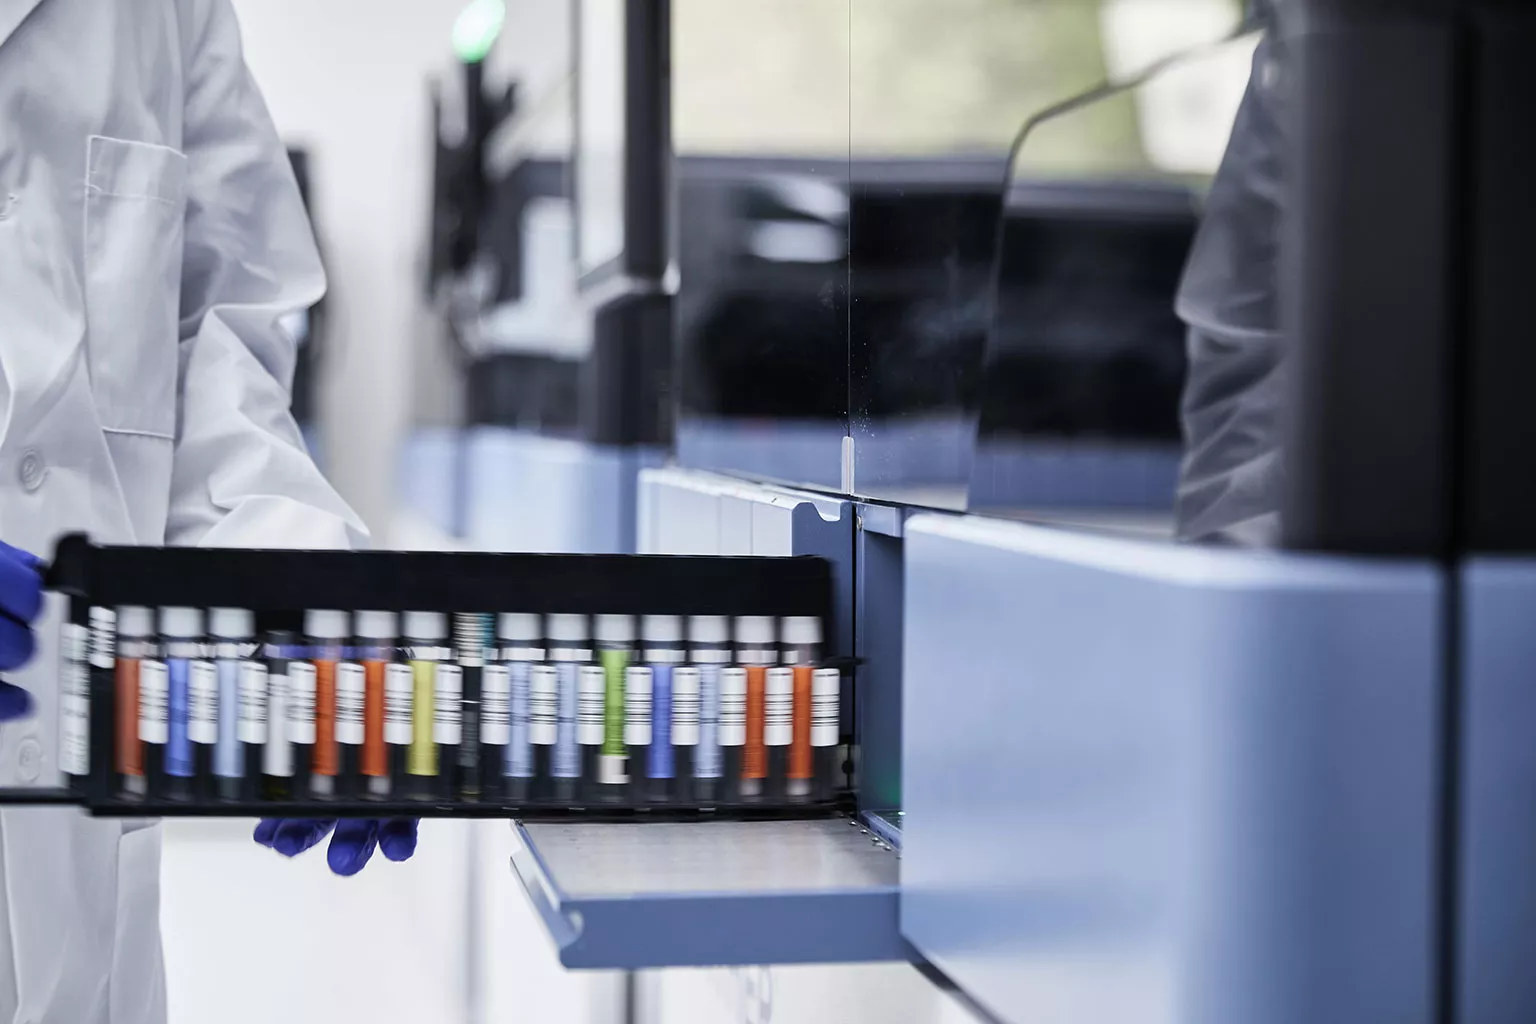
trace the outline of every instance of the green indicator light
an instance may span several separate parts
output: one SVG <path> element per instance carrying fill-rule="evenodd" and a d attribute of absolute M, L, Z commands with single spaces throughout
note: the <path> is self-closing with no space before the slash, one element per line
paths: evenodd
<path fill-rule="evenodd" d="M 504 0 L 473 0 L 464 9 L 455 22 L 453 33 L 453 43 L 455 54 L 461 62 L 474 64 L 483 61 L 495 43 L 504 25 L 506 10 Z"/>

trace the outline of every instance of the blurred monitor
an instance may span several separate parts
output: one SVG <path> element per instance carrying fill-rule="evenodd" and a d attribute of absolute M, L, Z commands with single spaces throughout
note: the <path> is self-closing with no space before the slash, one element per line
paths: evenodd
<path fill-rule="evenodd" d="M 1010 191 L 996 307 L 990 295 L 1000 205 L 1001 158 L 979 157 L 856 159 L 833 168 L 825 160 L 770 157 L 685 157 L 678 160 L 680 288 L 676 338 L 680 460 L 683 464 L 832 487 L 843 485 L 844 438 L 852 438 L 857 493 L 950 506 L 965 504 L 979 424 L 987 472 L 973 492 L 986 505 L 1015 501 L 1012 453 L 1022 450 L 1024 471 L 1037 470 L 1035 455 L 1098 446 L 1116 452 L 1154 450 L 1159 496 L 1166 490 L 1165 455 L 1179 443 L 1177 408 L 1184 370 L 1183 331 L 1172 302 L 1199 211 L 1195 189 L 1177 182 L 1030 181 Z"/>

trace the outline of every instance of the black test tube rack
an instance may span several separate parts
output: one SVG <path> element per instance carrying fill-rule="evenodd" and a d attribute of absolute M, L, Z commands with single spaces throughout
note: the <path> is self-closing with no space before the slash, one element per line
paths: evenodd
<path fill-rule="evenodd" d="M 252 550 L 99 546 L 76 534 L 60 540 L 46 575 L 47 588 L 69 596 L 72 623 L 88 625 L 90 609 L 128 606 L 250 609 L 256 616 L 258 636 L 274 630 L 299 631 L 306 608 L 391 611 L 569 614 L 817 616 L 833 649 L 833 578 L 829 561 L 812 557 L 602 555 Z M 356 816 L 575 818 L 591 819 L 729 817 L 767 818 L 845 812 L 852 806 L 851 780 L 842 777 L 824 789 L 831 797 L 818 803 L 730 805 L 644 800 L 594 806 L 537 799 L 518 803 L 492 795 L 414 798 L 396 793 L 387 798 L 257 799 L 247 787 L 238 800 L 180 799 L 124 794 L 114 770 L 116 695 L 110 672 L 90 672 L 89 770 L 85 776 L 70 776 L 66 790 L 0 790 L 0 803 L 75 803 L 100 816 Z"/>

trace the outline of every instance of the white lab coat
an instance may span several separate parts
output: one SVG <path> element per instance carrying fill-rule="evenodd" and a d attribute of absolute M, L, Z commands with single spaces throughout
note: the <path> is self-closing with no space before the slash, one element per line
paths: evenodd
<path fill-rule="evenodd" d="M 0 0 L 0 539 L 47 555 L 56 536 L 77 529 L 116 543 L 338 547 L 362 538 L 362 526 L 307 458 L 288 408 L 295 347 L 279 319 L 318 300 L 325 282 L 287 157 L 244 62 L 230 0 Z M 154 1024 L 166 1016 L 157 913 L 160 830 L 60 810 L 18 809 L 0 812 L 0 1020 L 44 1024 Z M 56 779 L 54 629 L 44 627 L 37 663 L 16 678 L 37 695 L 42 712 L 29 721 L 0 728 L 0 785 Z"/>

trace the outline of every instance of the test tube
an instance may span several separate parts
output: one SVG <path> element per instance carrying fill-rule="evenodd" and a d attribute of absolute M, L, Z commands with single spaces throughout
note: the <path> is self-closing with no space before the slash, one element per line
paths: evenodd
<path fill-rule="evenodd" d="M 264 797 L 271 802 L 298 799 L 309 772 L 309 752 L 314 740 L 314 668 L 303 659 L 305 652 L 296 635 L 288 631 L 274 631 L 267 634 L 264 652 L 268 678 L 268 734 L 262 760 Z"/>
<path fill-rule="evenodd" d="M 334 795 L 347 799 L 356 799 L 362 795 L 364 788 L 362 769 L 363 750 L 366 739 L 367 671 L 358 658 L 359 637 L 355 624 L 335 666 L 335 733 L 337 757 L 337 771 L 335 775 Z"/>
<path fill-rule="evenodd" d="M 793 708 L 794 692 L 794 670 L 791 666 L 780 665 L 767 668 L 765 680 L 764 743 L 767 760 L 767 777 L 764 797 L 770 802 L 783 803 L 788 796 L 788 774 L 790 755 L 794 734 Z"/>
<path fill-rule="evenodd" d="M 120 735 L 125 710 L 129 716 L 136 716 L 136 693 L 132 708 L 124 708 L 114 689 L 115 654 L 117 635 L 117 616 L 113 610 L 103 608 L 98 618 L 99 632 L 106 644 L 93 658 L 91 626 L 75 620 L 77 614 L 89 621 L 89 610 L 79 597 L 71 600 L 70 617 L 60 624 L 60 698 L 59 717 L 60 767 L 72 787 L 82 785 L 91 773 L 91 698 L 94 681 L 100 680 L 116 705 L 113 723 L 115 747 L 120 746 Z M 136 721 L 131 723 L 136 741 Z M 101 674 L 93 679 L 93 670 Z"/>
<path fill-rule="evenodd" d="M 141 668 L 144 661 L 157 659 L 159 654 L 153 610 L 147 607 L 123 606 L 116 610 L 116 655 L 114 661 L 114 687 L 117 717 L 116 740 L 116 767 L 122 792 L 131 797 L 142 798 L 147 792 L 144 740 L 141 736 L 141 723 L 145 711 L 141 702 Z M 158 714 L 152 717 L 149 731 L 158 734 L 166 722 L 164 701 L 165 691 L 162 687 Z"/>
<path fill-rule="evenodd" d="M 628 730 L 638 799 L 666 803 L 679 796 L 673 781 L 677 777 L 674 753 L 674 713 L 678 671 L 687 659 L 683 636 L 683 625 L 681 617 L 666 615 L 643 616 L 641 625 L 642 653 L 650 689 L 648 707 L 632 699 Z M 644 728 L 635 728 L 637 718 L 643 720 Z"/>
<path fill-rule="evenodd" d="M 548 657 L 555 670 L 558 695 L 556 742 L 552 751 L 550 801 L 569 806 L 578 800 L 581 780 L 595 780 L 599 754 L 603 740 L 604 710 L 604 672 L 594 663 L 587 616 L 571 614 L 552 614 L 547 619 Z"/>
<path fill-rule="evenodd" d="M 508 612 L 499 617 L 498 632 L 502 645 L 493 688 L 491 667 L 486 669 L 483 710 L 484 722 L 482 734 L 486 747 L 486 760 L 498 764 L 502 785 L 497 788 L 506 799 L 517 804 L 531 801 L 536 780 L 549 777 L 549 754 L 557 736 L 557 698 L 554 668 L 540 664 L 545 658 L 540 615 Z M 491 734 L 493 709 L 496 716 L 497 733 Z M 534 673 L 539 672 L 538 693 L 535 697 Z M 499 747 L 492 739 L 502 740 Z"/>
<path fill-rule="evenodd" d="M 243 775 L 240 790 L 243 798 L 252 802 L 262 797 L 264 775 L 263 758 L 270 736 L 269 716 L 270 700 L 269 674 L 262 647 L 253 640 L 248 646 L 248 653 L 239 666 L 238 679 L 239 707 L 238 737 L 241 748 L 241 760 Z"/>
<path fill-rule="evenodd" d="M 356 639 L 354 655 L 361 667 L 363 678 L 363 701 L 361 731 L 361 747 L 358 769 L 365 783 L 367 796 L 379 798 L 391 795 L 391 765 L 386 733 L 389 667 L 394 663 L 398 626 L 398 615 L 389 611 L 359 611 L 354 615 Z"/>
<path fill-rule="evenodd" d="M 346 646 L 350 636 L 350 617 L 346 611 L 313 609 L 306 612 L 304 625 L 309 661 L 314 670 L 313 734 L 311 759 L 310 786 L 312 795 L 322 798 L 333 798 L 337 793 L 336 779 L 341 767 L 336 731 L 337 717 L 337 668 L 346 656 Z"/>
<path fill-rule="evenodd" d="M 384 735 L 387 749 L 389 786 L 391 795 L 404 795 L 410 790 L 411 780 L 407 770 L 414 737 L 414 699 L 415 675 L 412 665 L 403 657 L 408 657 L 408 649 L 397 648 L 393 659 L 385 667 L 385 712 Z"/>
<path fill-rule="evenodd" d="M 623 802 L 628 781 L 628 752 L 625 740 L 626 698 L 626 673 L 633 655 L 634 633 L 634 618 L 627 615 L 597 615 L 595 625 L 595 646 L 605 681 L 603 741 L 598 769 L 597 798 L 604 803 Z"/>
<path fill-rule="evenodd" d="M 757 802 L 764 797 L 769 765 L 765 737 L 765 722 L 767 710 L 767 673 L 779 661 L 776 623 L 771 616 L 744 616 L 736 618 L 735 631 L 737 651 L 737 667 L 745 673 L 744 735 L 741 750 L 740 796 L 746 802 Z"/>
<path fill-rule="evenodd" d="M 585 616 L 550 616 L 550 659 L 558 676 L 559 696 L 559 720 L 554 741 L 554 784 L 550 799 L 565 804 L 578 800 L 582 788 L 595 788 L 604 737 L 604 689 L 607 678 L 596 661 Z"/>
<path fill-rule="evenodd" d="M 212 747 L 217 738 L 217 682 L 214 667 L 206 658 L 207 647 L 204 635 L 204 616 L 200 609 L 184 607 L 165 607 L 160 609 L 160 629 L 169 677 L 168 708 L 169 716 L 168 739 L 165 751 L 165 769 L 168 796 L 173 799 L 192 799 L 199 779 L 206 779 L 211 766 Z"/>
<path fill-rule="evenodd" d="M 436 706 L 440 683 L 444 670 L 458 667 L 445 664 L 450 652 L 446 646 L 447 620 L 445 614 L 434 612 L 406 612 L 403 625 L 404 641 L 413 678 L 412 735 L 407 764 L 413 798 L 432 799 L 437 795 L 439 769 L 436 739 Z"/>
<path fill-rule="evenodd" d="M 814 785 L 820 780 L 830 782 L 833 773 L 840 707 L 840 674 L 830 669 L 831 691 L 826 693 L 828 677 L 819 667 L 823 637 L 821 620 L 813 616 L 785 617 L 782 623 L 783 658 L 792 668 L 792 733 L 787 762 L 785 794 L 790 801 L 802 802 L 812 798 Z M 829 717 L 831 727 L 831 744 L 818 747 L 813 740 L 826 737 L 824 720 Z"/>
<path fill-rule="evenodd" d="M 216 729 L 213 770 L 216 796 L 222 800 L 238 800 L 241 795 L 246 767 L 240 732 L 242 667 L 254 652 L 254 614 L 247 609 L 215 608 L 209 611 L 209 631 L 216 672 Z"/>
<path fill-rule="evenodd" d="M 460 796 L 470 800 L 478 799 L 481 792 L 481 742 L 480 727 L 484 669 L 494 648 L 493 617 L 483 613 L 459 613 L 454 616 L 455 644 L 460 672 L 460 692 L 457 700 L 439 701 L 438 714 L 441 723 L 445 704 L 453 704 L 457 713 L 449 716 L 438 742 L 445 798 Z"/>
<path fill-rule="evenodd" d="M 836 794 L 838 783 L 842 773 L 840 766 L 842 679 L 840 670 L 836 668 L 815 668 L 812 673 L 812 705 L 810 739 L 813 755 L 812 799 L 818 802 L 830 801 Z"/>
<path fill-rule="evenodd" d="M 704 807 L 729 798 L 721 781 L 726 776 L 721 735 L 722 675 L 731 662 L 730 621 L 726 616 L 692 616 L 689 621 L 690 665 L 698 670 L 698 718 L 697 741 L 693 751 L 693 800 Z M 687 735 L 685 724 L 680 724 L 676 729 L 679 747 L 683 745 Z M 745 695 L 743 674 L 741 694 Z M 739 741 L 736 759 L 739 765 Z"/>

